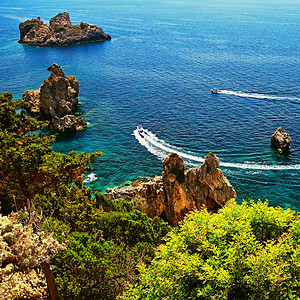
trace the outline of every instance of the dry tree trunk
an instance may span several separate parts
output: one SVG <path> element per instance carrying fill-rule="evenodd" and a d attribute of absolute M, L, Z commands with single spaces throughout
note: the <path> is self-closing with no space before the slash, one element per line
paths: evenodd
<path fill-rule="evenodd" d="M 42 266 L 46 279 L 49 292 L 50 299 L 53 300 L 59 300 L 59 297 L 55 282 L 55 281 L 52 269 L 50 268 L 50 264 L 46 262 L 44 262 L 43 261 Z"/>

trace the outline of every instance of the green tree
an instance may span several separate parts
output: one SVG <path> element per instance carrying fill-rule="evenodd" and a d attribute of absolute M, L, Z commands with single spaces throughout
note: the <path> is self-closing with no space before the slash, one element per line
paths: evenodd
<path fill-rule="evenodd" d="M 158 247 L 155 257 L 149 266 L 142 263 L 139 267 L 140 277 L 138 284 L 132 285 L 120 299 L 173 299 L 286 299 L 299 299 L 300 289 L 300 217 L 290 210 L 270 207 L 265 203 L 260 202 L 256 203 L 238 205 L 233 201 L 216 214 L 211 215 L 205 210 L 189 214 L 179 227 L 171 232 L 166 240 L 166 244 Z"/>
<path fill-rule="evenodd" d="M 27 117 L 24 110 L 17 113 L 16 109 L 27 104 L 22 101 L 12 101 L 12 94 L 6 93 L 0 96 L 0 192 L 0 198 L 6 207 L 8 202 L 15 203 L 18 208 L 23 208 L 26 204 L 30 213 L 32 203 L 32 199 L 38 194 L 42 194 L 47 189 L 55 189 L 62 185 L 67 185 L 73 182 L 81 179 L 84 172 L 90 170 L 88 163 L 92 162 L 103 153 L 99 151 L 89 154 L 72 151 L 67 154 L 58 153 L 52 150 L 51 146 L 55 140 L 55 136 L 46 136 L 42 133 L 38 134 L 30 133 L 43 128 L 48 124 L 46 123 L 37 121 L 33 118 Z"/>
<path fill-rule="evenodd" d="M 56 137 L 52 136 L 46 136 L 42 133 L 38 134 L 36 131 L 45 128 L 47 123 L 38 121 L 33 118 L 27 117 L 23 108 L 29 104 L 21 100 L 13 101 L 12 94 L 8 93 L 0 94 L 0 192 L 1 206 L 8 210 L 10 206 L 14 205 L 16 210 L 27 207 L 32 222 L 38 224 L 38 220 L 35 217 L 35 212 L 33 200 L 37 195 L 41 195 L 50 190 L 54 191 L 65 185 L 81 180 L 84 172 L 90 170 L 88 163 L 92 162 L 103 153 L 98 151 L 91 154 L 83 153 L 78 154 L 74 150 L 67 154 L 58 153 L 53 151 L 51 147 Z M 53 275 L 49 264 L 46 260 L 42 265 L 46 278 L 51 299 L 57 299 L 58 297 Z M 39 232 L 39 226 L 34 226 L 35 233 Z"/>
<path fill-rule="evenodd" d="M 66 202 L 59 204 L 60 208 L 57 215 L 63 223 L 57 219 L 49 219 L 48 230 L 56 232 L 56 237 L 60 240 L 64 237 L 67 241 L 67 249 L 56 256 L 53 261 L 56 268 L 56 280 L 61 297 L 65 299 L 104 299 L 111 300 L 124 291 L 127 282 L 135 282 L 137 278 L 137 264 L 142 261 L 148 263 L 153 257 L 155 247 L 159 245 L 166 234 L 170 230 L 170 226 L 157 217 L 152 219 L 134 208 L 134 204 L 121 200 L 111 202 L 97 192 L 94 197 L 89 196 L 88 188 L 83 198 L 82 193 L 85 188 L 70 187 L 69 193 L 73 195 L 66 193 Z M 102 205 L 103 203 L 108 211 L 104 211 Z"/>

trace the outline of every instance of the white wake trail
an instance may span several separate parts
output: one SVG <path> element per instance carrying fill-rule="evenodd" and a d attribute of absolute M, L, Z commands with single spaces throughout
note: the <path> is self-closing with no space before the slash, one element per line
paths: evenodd
<path fill-rule="evenodd" d="M 284 97 L 271 95 L 265 94 L 254 93 L 250 93 L 239 91 L 222 90 L 218 90 L 218 93 L 222 94 L 233 95 L 241 97 L 253 98 L 262 99 L 281 100 L 295 100 L 299 101 L 300 99 L 300 98 L 294 97 Z"/>
<path fill-rule="evenodd" d="M 143 146 L 151 153 L 162 159 L 166 158 L 166 155 L 172 152 L 177 154 L 183 158 L 187 159 L 191 161 L 203 163 L 204 162 L 204 158 L 192 155 L 179 150 L 174 147 L 163 140 L 159 139 L 152 133 L 146 129 L 143 130 L 143 133 L 139 133 L 137 129 L 132 133 L 142 146 Z M 221 162 L 220 166 L 232 168 L 246 169 L 261 170 L 300 170 L 300 164 L 290 166 L 268 165 L 263 165 L 252 163 L 254 164 L 244 163 L 237 163 Z"/>

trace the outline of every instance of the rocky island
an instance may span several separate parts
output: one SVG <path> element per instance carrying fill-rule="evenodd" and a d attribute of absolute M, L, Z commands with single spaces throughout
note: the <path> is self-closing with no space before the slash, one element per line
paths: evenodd
<path fill-rule="evenodd" d="M 74 76 L 66 76 L 62 68 L 55 63 L 47 69 L 52 72 L 51 73 L 48 79 L 36 90 L 25 90 L 23 94 L 23 100 L 30 103 L 30 114 L 40 120 L 49 120 L 57 132 L 67 132 L 79 130 L 87 125 L 87 124 L 83 117 L 79 118 L 75 117 L 75 111 L 78 104 L 79 84 L 77 80 Z"/>
<path fill-rule="evenodd" d="M 289 134 L 284 131 L 283 132 L 281 127 L 278 127 L 276 131 L 273 134 L 271 138 L 271 144 L 273 148 L 281 153 L 285 153 L 288 151 L 292 140 Z"/>
<path fill-rule="evenodd" d="M 182 159 L 177 153 L 172 153 L 167 156 L 163 162 L 163 171 L 162 176 L 158 176 L 147 182 L 136 181 L 132 186 L 115 189 L 107 189 L 105 195 L 114 200 L 122 198 L 129 201 L 134 198 L 144 199 L 142 204 L 141 210 L 151 217 L 160 216 L 174 226 L 177 226 L 179 221 L 183 220 L 186 213 L 194 209 L 200 210 L 205 206 L 209 212 L 215 212 L 226 204 L 231 199 L 236 199 L 237 195 L 234 189 L 228 180 L 218 168 L 220 162 L 218 157 L 212 153 L 207 154 L 204 162 L 199 169 L 194 168 L 186 170 Z"/>
<path fill-rule="evenodd" d="M 81 22 L 80 24 L 74 25 L 71 23 L 69 14 L 67 12 L 63 12 L 50 19 L 49 26 L 42 21 L 39 17 L 35 19 L 28 20 L 19 24 L 20 35 L 20 39 L 18 42 L 22 44 L 36 45 L 44 47 L 45 46 L 68 45 L 83 43 L 103 41 L 110 40 L 111 38 L 109 34 L 107 34 L 100 28 L 95 25 Z"/>

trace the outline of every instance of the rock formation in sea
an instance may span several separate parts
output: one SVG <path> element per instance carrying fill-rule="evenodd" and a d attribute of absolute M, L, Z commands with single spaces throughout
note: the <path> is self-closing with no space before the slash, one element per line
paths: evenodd
<path fill-rule="evenodd" d="M 273 148 L 281 152 L 286 152 L 289 148 L 292 140 L 289 134 L 284 131 L 283 132 L 280 126 L 274 133 L 271 138 L 271 144 Z"/>
<path fill-rule="evenodd" d="M 194 209 L 201 210 L 204 206 L 211 212 L 215 212 L 226 204 L 229 200 L 237 197 L 236 192 L 228 180 L 218 168 L 220 162 L 218 157 L 211 153 L 207 155 L 204 162 L 199 169 L 194 168 L 186 170 L 182 159 L 177 153 L 172 153 L 167 156 L 163 162 L 163 167 L 164 171 L 162 175 L 146 182 L 137 181 L 132 186 L 115 189 L 107 189 L 105 195 L 109 197 L 113 200 L 122 198 L 126 200 L 130 200 L 134 198 L 139 198 L 144 199 L 141 210 L 151 217 L 158 216 L 162 217 L 175 227 L 184 217 L 185 214 Z"/>
<path fill-rule="evenodd" d="M 55 63 L 47 69 L 52 72 L 51 73 L 48 79 L 36 90 L 25 90 L 23 94 L 23 99 L 30 103 L 30 114 L 40 120 L 49 120 L 57 132 L 77 131 L 87 125 L 86 121 L 82 118 L 78 118 L 74 116 L 76 108 L 78 104 L 79 83 L 74 76 L 66 76 L 62 68 Z"/>
<path fill-rule="evenodd" d="M 28 20 L 19 24 L 20 36 L 19 43 L 42 46 L 68 45 L 91 42 L 110 40 L 111 38 L 109 34 L 107 34 L 100 28 L 95 25 L 81 22 L 80 24 L 73 25 L 70 20 L 69 14 L 67 12 L 63 12 L 50 19 L 49 26 L 42 21 L 39 17 L 35 19 Z"/>

